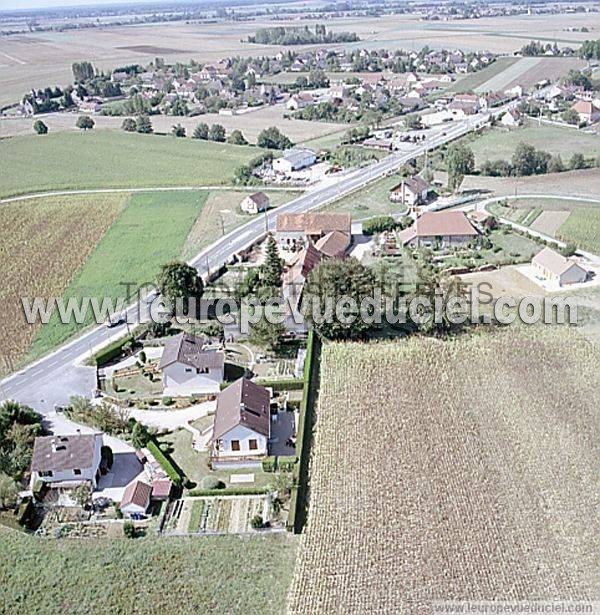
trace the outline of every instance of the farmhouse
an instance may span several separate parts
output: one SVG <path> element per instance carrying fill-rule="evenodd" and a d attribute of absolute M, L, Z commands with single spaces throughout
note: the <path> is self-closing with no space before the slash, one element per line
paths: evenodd
<path fill-rule="evenodd" d="M 508 127 L 515 127 L 520 126 L 522 120 L 521 118 L 521 114 L 518 110 L 514 109 L 509 109 L 502 117 L 500 121 L 501 124 Z"/>
<path fill-rule="evenodd" d="M 426 201 L 428 193 L 428 185 L 426 181 L 417 175 L 406 179 L 399 184 L 392 188 L 389 197 L 392 202 L 399 202 L 411 207 L 415 206 Z"/>
<path fill-rule="evenodd" d="M 292 214 L 281 214 L 277 216 L 276 225 L 276 239 L 281 249 L 298 249 L 307 241 L 316 242 L 329 233 L 338 231 L 344 234 L 350 242 L 351 230 L 351 215 L 346 213 L 296 213 Z"/>
<path fill-rule="evenodd" d="M 241 210 L 249 214 L 255 214 L 267 210 L 270 204 L 269 199 L 264 192 L 256 192 L 244 198 L 240 205 Z"/>
<path fill-rule="evenodd" d="M 120 510 L 126 518 L 131 518 L 132 515 L 145 515 L 149 507 L 153 490 L 152 486 L 145 482 L 135 479 L 126 486 L 120 506 Z"/>
<path fill-rule="evenodd" d="M 212 436 L 212 455 L 213 463 L 221 461 L 246 462 L 256 461 L 268 454 L 268 443 L 270 435 L 270 401 L 271 395 L 269 390 L 245 378 L 240 378 L 220 393 L 218 397 Z"/>
<path fill-rule="evenodd" d="M 308 93 L 301 93 L 292 95 L 286 104 L 286 108 L 289 110 L 296 110 L 303 109 L 314 101 L 312 94 Z"/>
<path fill-rule="evenodd" d="M 35 438 L 31 467 L 31 480 L 30 484 L 32 489 L 37 481 L 41 480 L 52 488 L 73 488 L 83 484 L 88 484 L 95 490 L 100 475 L 102 434 L 74 434 L 70 435 L 56 435 Z"/>
<path fill-rule="evenodd" d="M 288 174 L 294 171 L 297 171 L 310 166 L 316 162 L 316 154 L 312 150 L 304 148 L 294 148 L 284 151 L 284 156 L 273 160 L 273 169 L 277 172 Z"/>
<path fill-rule="evenodd" d="M 337 230 L 328 233 L 316 241 L 315 246 L 317 250 L 327 257 L 339 257 L 343 256 L 350 245 L 351 241 L 351 237 L 348 233 Z"/>
<path fill-rule="evenodd" d="M 593 102 L 589 101 L 580 100 L 572 105 L 571 109 L 577 113 L 581 122 L 593 123 L 600 119 L 600 109 Z"/>
<path fill-rule="evenodd" d="M 577 283 L 581 283 L 586 281 L 588 275 L 587 271 L 574 261 L 563 256 L 550 248 L 546 247 L 537 254 L 532 260 L 532 265 L 537 274 L 543 278 L 556 283 L 560 286 Z"/>
<path fill-rule="evenodd" d="M 398 236 L 403 246 L 418 247 L 424 246 L 429 247 L 450 247 L 463 246 L 479 238 L 479 233 L 469 221 L 464 212 L 460 211 L 443 211 L 441 212 L 425 212 L 416 219 L 412 226 L 400 232 Z"/>
<path fill-rule="evenodd" d="M 209 347 L 206 339 L 186 333 L 181 333 L 167 341 L 158 367 L 162 373 L 165 393 L 180 394 L 201 393 L 217 393 L 224 376 L 224 353 L 213 347 Z"/>

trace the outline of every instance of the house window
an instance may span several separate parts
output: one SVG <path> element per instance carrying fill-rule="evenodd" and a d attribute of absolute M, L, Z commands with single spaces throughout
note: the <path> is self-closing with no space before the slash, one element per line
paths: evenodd
<path fill-rule="evenodd" d="M 258 448 L 258 443 L 256 439 L 250 439 L 249 442 L 249 449 L 252 450 L 257 450 Z"/>
<path fill-rule="evenodd" d="M 240 444 L 239 440 L 232 440 L 231 443 L 231 450 L 234 451 L 240 451 Z"/>
<path fill-rule="evenodd" d="M 73 471 L 74 475 L 78 475 L 77 476 L 81 475 L 82 472 L 81 469 L 74 469 Z"/>
<path fill-rule="evenodd" d="M 39 472 L 39 474 L 40 477 L 51 477 L 53 476 L 53 472 L 51 471 L 43 471 Z"/>
<path fill-rule="evenodd" d="M 185 372 L 187 373 L 191 373 L 192 371 L 192 369 L 190 368 L 185 368 Z"/>

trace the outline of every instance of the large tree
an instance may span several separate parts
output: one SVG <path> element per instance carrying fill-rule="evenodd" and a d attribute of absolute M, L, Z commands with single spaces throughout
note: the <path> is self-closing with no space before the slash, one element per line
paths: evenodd
<path fill-rule="evenodd" d="M 95 123 L 93 119 L 87 116 L 79 116 L 76 122 L 76 127 L 80 129 L 85 131 L 90 130 L 94 128 Z"/>
<path fill-rule="evenodd" d="M 305 317 L 320 335 L 328 339 L 361 339 L 373 328 L 373 324 L 362 318 L 359 312 L 363 300 L 374 296 L 375 281 L 372 271 L 353 258 L 346 259 L 332 259 L 324 261 L 311 272 L 304 290 L 303 308 Z M 354 305 L 342 305 L 342 299 L 350 299 Z M 327 302 L 330 302 L 330 312 L 326 312 Z"/>
<path fill-rule="evenodd" d="M 194 130 L 193 135 L 192 133 L 192 138 L 197 139 L 206 140 L 208 139 L 209 129 L 208 125 L 205 123 L 199 123 Z"/>
<path fill-rule="evenodd" d="M 209 139 L 213 141 L 220 142 L 225 142 L 225 129 L 222 125 L 218 124 L 214 124 L 210 126 L 209 135 Z"/>
<path fill-rule="evenodd" d="M 123 131 L 130 132 L 135 132 L 137 129 L 136 121 L 132 118 L 125 118 L 122 123 L 121 127 Z"/>
<path fill-rule="evenodd" d="M 152 124 L 148 116 L 143 114 L 136 117 L 136 132 L 144 134 L 149 134 L 153 132 Z"/>
<path fill-rule="evenodd" d="M 183 300 L 183 309 L 187 313 L 190 299 L 194 298 L 198 300 L 201 298 L 204 288 L 202 280 L 195 268 L 180 261 L 173 261 L 162 266 L 158 276 L 157 284 L 161 292 L 171 303 L 175 310 L 176 300 Z"/>
<path fill-rule="evenodd" d="M 448 174 L 448 185 L 450 189 L 457 190 L 460 186 L 465 175 L 473 172 L 474 168 L 474 154 L 470 148 L 462 144 L 453 144 L 448 149 L 446 156 L 446 166 Z"/>
<path fill-rule="evenodd" d="M 243 135 L 243 133 L 238 129 L 234 129 L 231 133 L 227 139 L 228 143 L 238 145 L 247 145 L 247 141 Z"/>
<path fill-rule="evenodd" d="M 522 176 L 527 176 L 537 174 L 543 174 L 547 172 L 549 162 L 552 156 L 547 152 L 537 150 L 532 145 L 521 142 L 517 146 L 514 152 L 511 160 L 515 175 Z"/>
<path fill-rule="evenodd" d="M 263 130 L 259 135 L 256 143 L 259 147 L 271 149 L 285 149 L 291 147 L 292 143 L 288 137 L 281 133 L 277 127 L 271 127 Z"/>
<path fill-rule="evenodd" d="M 279 255 L 277 245 L 273 237 L 270 235 L 267 241 L 266 248 L 266 257 L 265 262 L 262 267 L 262 279 L 263 285 L 271 289 L 280 289 L 282 284 L 283 266 L 283 261 Z"/>

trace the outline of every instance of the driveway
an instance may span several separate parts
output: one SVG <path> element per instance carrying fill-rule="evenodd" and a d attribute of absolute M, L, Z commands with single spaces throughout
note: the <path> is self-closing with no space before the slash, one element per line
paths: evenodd
<path fill-rule="evenodd" d="M 216 401 L 209 401 L 179 410 L 149 410 L 131 409 L 130 414 L 133 418 L 147 426 L 171 431 L 184 426 L 188 423 L 202 417 L 215 410 L 216 406 Z"/>

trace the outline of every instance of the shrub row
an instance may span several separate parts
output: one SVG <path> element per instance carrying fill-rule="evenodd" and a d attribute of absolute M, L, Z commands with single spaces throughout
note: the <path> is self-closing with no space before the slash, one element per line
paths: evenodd
<path fill-rule="evenodd" d="M 152 453 L 158 463 L 165 472 L 173 484 L 177 487 L 181 487 L 183 483 L 183 477 L 167 457 L 160 449 L 154 440 L 150 440 L 147 445 L 148 450 Z"/>
<path fill-rule="evenodd" d="M 269 489 L 266 487 L 235 487 L 237 488 L 215 489 L 193 489 L 186 494 L 191 497 L 208 496 L 223 496 L 246 495 L 260 495 L 268 493 Z"/>
<path fill-rule="evenodd" d="M 300 390 L 304 388 L 304 383 L 303 379 L 297 378 L 275 379 L 263 379 L 259 378 L 254 380 L 258 384 L 264 387 L 269 387 L 273 389 L 273 391 L 296 390 Z"/>
<path fill-rule="evenodd" d="M 293 471 L 298 459 L 296 456 L 271 456 L 266 458 L 262 462 L 262 468 L 264 472 L 273 472 L 280 470 L 283 472 L 289 472 Z"/>
<path fill-rule="evenodd" d="M 100 367 L 104 365 L 121 354 L 125 345 L 133 342 L 133 336 L 129 335 L 125 337 L 115 341 L 97 352 L 92 358 L 92 360 L 96 366 Z"/>

